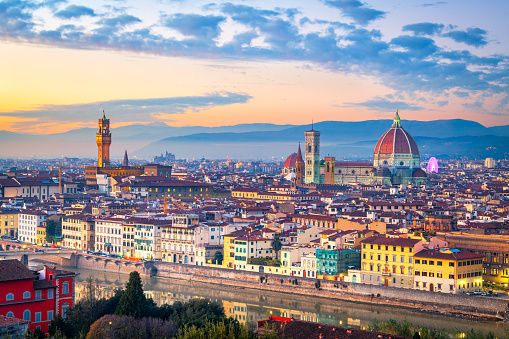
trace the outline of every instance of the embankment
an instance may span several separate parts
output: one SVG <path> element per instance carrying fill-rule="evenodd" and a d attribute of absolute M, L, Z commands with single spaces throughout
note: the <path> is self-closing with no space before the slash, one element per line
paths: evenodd
<path fill-rule="evenodd" d="M 389 287 L 295 277 L 233 270 L 227 269 L 179 264 L 153 261 L 143 263 L 139 262 L 134 263 L 112 258 L 98 258 L 80 254 L 72 256 L 67 265 L 75 267 L 113 272 L 127 273 L 136 270 L 141 274 L 205 283 L 248 288 L 324 298 L 331 300 L 342 300 L 387 306 L 409 308 L 427 312 L 432 312 L 465 317 L 496 319 L 509 321 L 508 301 L 503 299 L 486 297 L 449 294 Z M 67 260 L 61 260 L 61 264 L 65 265 Z"/>

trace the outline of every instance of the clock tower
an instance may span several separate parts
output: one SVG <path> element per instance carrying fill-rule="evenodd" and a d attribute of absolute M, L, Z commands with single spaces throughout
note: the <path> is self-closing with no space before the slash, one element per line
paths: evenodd
<path fill-rule="evenodd" d="M 109 119 L 106 119 L 105 114 L 103 109 L 103 115 L 102 119 L 99 119 L 99 131 L 96 135 L 96 143 L 98 147 L 98 167 L 108 167 L 110 162 L 109 155 L 109 150 L 111 143 L 111 135 L 109 127 L 110 123 Z"/>

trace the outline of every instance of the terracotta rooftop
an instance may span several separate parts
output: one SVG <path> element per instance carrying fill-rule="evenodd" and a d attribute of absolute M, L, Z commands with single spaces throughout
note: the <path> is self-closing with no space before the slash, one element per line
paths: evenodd
<path fill-rule="evenodd" d="M 25 279 L 34 279 L 35 275 L 25 266 L 17 259 L 12 259 L 10 260 L 0 260 L 0 281 L 24 280 Z"/>

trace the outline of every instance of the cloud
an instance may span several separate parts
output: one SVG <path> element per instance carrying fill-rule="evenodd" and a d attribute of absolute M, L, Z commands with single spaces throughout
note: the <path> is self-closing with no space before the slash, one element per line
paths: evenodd
<path fill-rule="evenodd" d="M 419 37 L 404 35 L 406 36 L 400 36 L 391 40 L 391 44 L 405 48 L 412 52 L 416 57 L 423 58 L 435 53 L 438 49 L 433 40 L 429 38 L 423 37 Z"/>
<path fill-rule="evenodd" d="M 212 39 L 218 36 L 221 31 L 218 25 L 226 19 L 224 16 L 189 14 L 174 14 L 165 20 L 165 26 L 176 30 L 182 34 L 188 36 L 193 36 L 202 39 Z"/>
<path fill-rule="evenodd" d="M 55 13 L 55 16 L 61 18 L 65 19 L 69 19 L 78 18 L 82 16 L 89 16 L 93 17 L 96 16 L 96 15 L 93 9 L 88 7 L 76 5 L 69 5 L 69 6 L 62 10 Z"/>
<path fill-rule="evenodd" d="M 356 22 L 362 25 L 366 25 L 370 22 L 384 17 L 386 13 L 378 10 L 367 7 L 365 4 L 358 0 L 325 0 L 325 3 L 330 6 L 341 10 L 344 15 L 351 18 Z"/>
<path fill-rule="evenodd" d="M 0 1 L 0 39 L 52 45 L 67 48 L 83 48 L 128 51 L 169 56 L 184 56 L 196 58 L 234 58 L 238 60 L 275 61 L 297 61 L 334 72 L 353 73 L 374 78 L 381 84 L 417 102 L 414 94 L 435 96 L 455 91 L 462 91 L 474 95 L 476 91 L 482 91 L 486 96 L 506 93 L 509 86 L 509 57 L 505 54 L 478 56 L 466 49 L 445 49 L 438 47 L 434 39 L 447 34 L 450 38 L 464 41 L 472 49 L 486 43 L 486 31 L 479 28 L 470 28 L 464 31 L 445 24 L 422 22 L 404 26 L 403 30 L 412 34 L 398 36 L 389 41 L 378 29 L 366 29 L 364 25 L 384 15 L 381 11 L 366 17 L 359 16 L 350 24 L 318 18 L 310 19 L 294 10 L 282 8 L 268 9 L 230 3 L 212 4 L 200 7 L 204 14 L 175 13 L 169 14 L 162 13 L 155 21 L 150 22 L 129 14 L 131 9 L 126 8 L 114 16 L 110 10 L 106 15 L 96 9 L 96 25 L 81 26 L 65 24 L 45 26 L 36 11 L 40 5 L 29 0 Z M 373 10 L 358 0 L 328 0 L 327 4 L 342 11 L 346 16 L 355 14 L 357 9 L 371 14 Z M 221 38 L 230 25 L 238 29 L 226 42 Z M 183 37 L 175 38 L 165 34 L 168 27 L 181 33 Z M 57 24 L 62 19 L 55 17 Z"/>
<path fill-rule="evenodd" d="M 468 92 L 458 91 L 454 91 L 453 94 L 460 98 L 462 98 L 469 97 L 469 93 Z"/>
<path fill-rule="evenodd" d="M 247 102 L 253 97 L 245 93 L 215 92 L 201 96 L 169 97 L 164 98 L 130 99 L 106 101 L 72 105 L 45 105 L 36 110 L 24 111 L 0 112 L 0 117 L 20 119 L 12 124 L 17 128 L 32 127 L 45 124 L 58 123 L 64 124 L 75 123 L 88 123 L 96 120 L 96 116 L 104 109 L 109 117 L 111 117 L 118 123 L 134 121 L 144 121 L 149 122 L 167 120 L 166 115 L 179 114 L 186 112 L 196 112 L 218 106 L 225 106 L 233 104 L 241 104 Z"/>
<path fill-rule="evenodd" d="M 402 27 L 403 32 L 404 31 L 410 31 L 414 33 L 412 34 L 419 35 L 431 35 L 429 36 L 435 35 L 439 33 L 443 30 L 444 26 L 443 24 L 432 23 L 426 22 L 422 22 L 424 23 L 419 23 L 406 25 Z"/>
<path fill-rule="evenodd" d="M 111 18 L 105 18 L 101 19 L 98 23 L 106 26 L 113 27 L 122 27 L 131 24 L 142 22 L 139 18 L 128 14 L 121 14 L 121 15 Z"/>
<path fill-rule="evenodd" d="M 369 109 L 369 110 L 385 112 L 390 111 L 394 111 L 397 109 L 412 111 L 418 111 L 424 109 L 418 106 L 412 105 L 402 101 L 392 101 L 385 98 L 376 97 L 373 99 L 362 102 L 356 103 L 346 103 L 347 106 L 351 106 L 362 107 Z"/>
<path fill-rule="evenodd" d="M 426 3 L 419 6 L 423 7 L 433 7 L 442 5 L 447 4 L 447 2 L 439 1 L 438 2 L 432 3 Z"/>
<path fill-rule="evenodd" d="M 458 42 L 464 43 L 468 45 L 476 47 L 480 47 L 485 45 L 489 42 L 486 39 L 487 31 L 480 28 L 469 28 L 465 31 L 459 31 L 459 30 L 447 32 L 442 36 L 449 37 L 455 41 Z"/>

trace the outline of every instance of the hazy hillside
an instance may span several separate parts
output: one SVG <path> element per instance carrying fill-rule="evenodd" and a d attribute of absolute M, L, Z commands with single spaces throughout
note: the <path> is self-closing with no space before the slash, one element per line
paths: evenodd
<path fill-rule="evenodd" d="M 207 127 L 196 126 L 172 127 L 162 123 L 136 124 L 112 129 L 112 157 L 121 158 L 126 148 L 132 157 L 137 157 L 149 161 L 155 155 L 168 151 L 182 158 L 223 158 L 227 157 L 247 159 L 286 158 L 290 153 L 295 152 L 299 141 L 304 142 L 304 131 L 309 130 L 311 125 L 242 124 L 233 126 Z M 423 156 L 429 154 L 462 154 L 482 157 L 486 154 L 504 154 L 505 150 L 506 140 L 495 136 L 509 137 L 509 126 L 499 126 L 487 128 L 477 122 L 456 119 L 424 122 L 420 121 L 402 121 L 402 126 L 416 138 Z M 55 157 L 66 156 L 95 157 L 97 150 L 95 143 L 96 128 L 83 128 L 62 133 L 46 135 L 37 135 L 0 131 L 0 156 L 26 157 L 33 155 L 40 157 Z M 330 154 L 340 158 L 370 157 L 376 140 L 391 126 L 393 120 L 371 120 L 358 122 L 325 121 L 314 124 L 314 129 L 321 132 L 322 155 Z M 453 138 L 448 141 L 436 138 Z M 492 142 L 495 148 L 489 148 Z"/>

